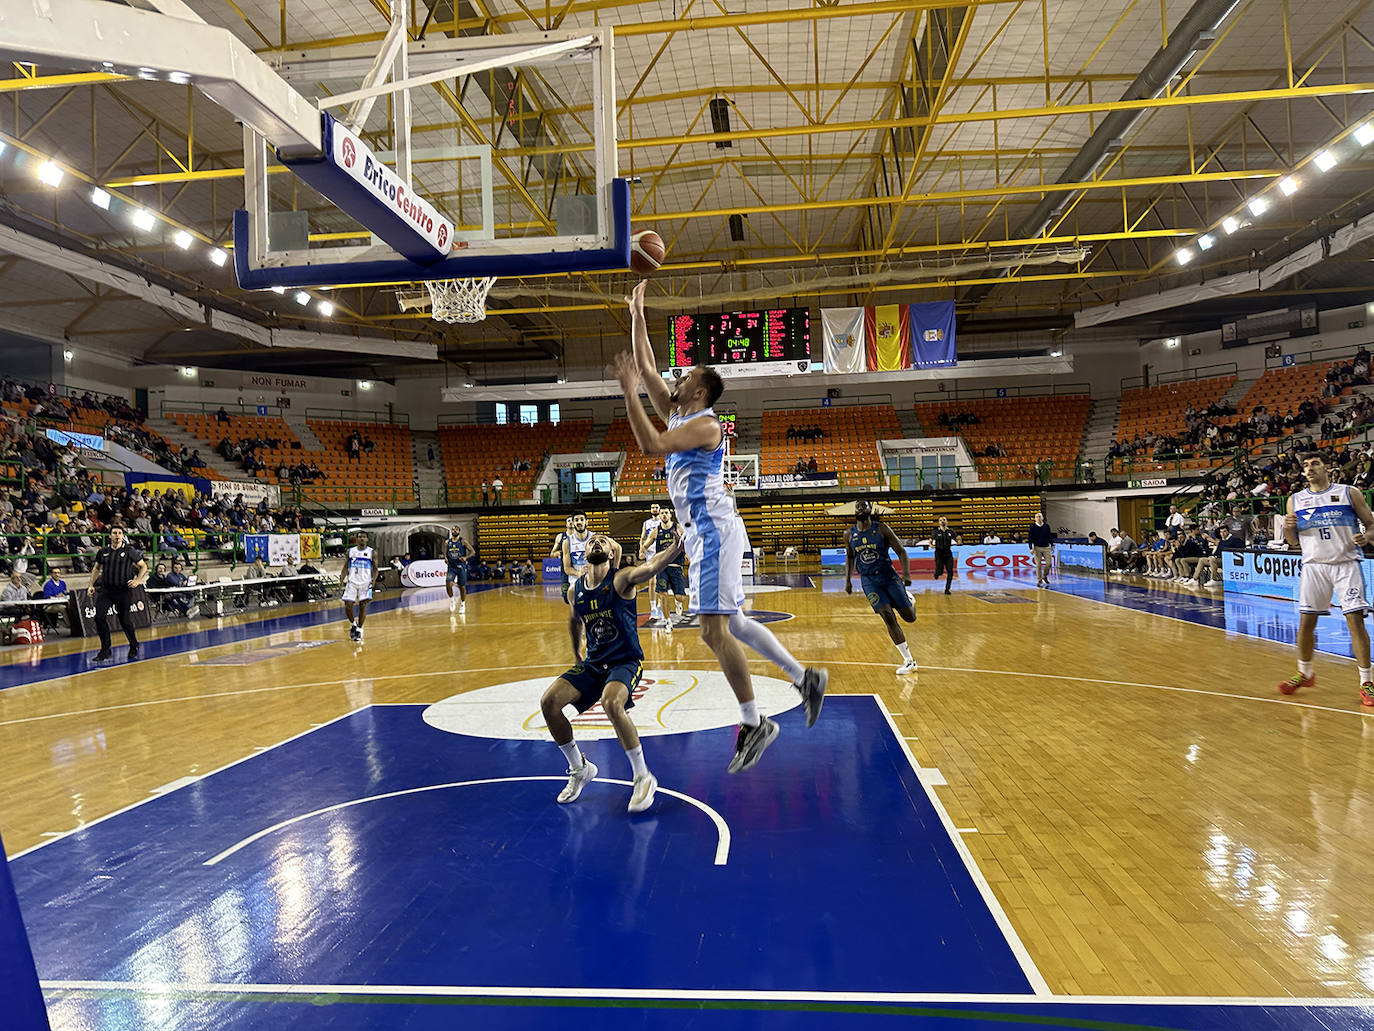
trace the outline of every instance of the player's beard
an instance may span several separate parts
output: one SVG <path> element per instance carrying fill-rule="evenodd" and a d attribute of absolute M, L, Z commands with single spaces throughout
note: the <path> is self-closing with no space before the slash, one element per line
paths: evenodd
<path fill-rule="evenodd" d="M 598 549 L 594 550 L 590 549 L 586 553 L 586 557 L 589 565 L 594 566 L 598 566 L 607 562 L 609 557 L 607 553 L 603 550 Z"/>

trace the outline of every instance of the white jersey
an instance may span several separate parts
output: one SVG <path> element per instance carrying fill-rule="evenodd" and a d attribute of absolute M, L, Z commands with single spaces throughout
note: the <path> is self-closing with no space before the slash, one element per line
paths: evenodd
<path fill-rule="evenodd" d="M 651 517 L 644 520 L 642 527 L 640 540 L 643 545 L 644 551 L 647 558 L 651 558 L 656 554 L 657 532 L 660 520 L 656 517 Z"/>
<path fill-rule="evenodd" d="M 346 578 L 348 583 L 359 586 L 371 586 L 375 570 L 375 555 L 373 549 L 369 547 L 358 548 L 350 547 L 347 554 Z"/>
<path fill-rule="evenodd" d="M 1294 494 L 1292 500 L 1297 520 L 1297 529 L 1304 563 L 1329 564 L 1360 561 L 1362 554 L 1353 539 L 1359 528 L 1355 510 L 1350 501 L 1351 486 L 1333 483 L 1319 493 L 1308 489 Z"/>
<path fill-rule="evenodd" d="M 747 532 L 724 482 L 725 442 L 723 437 L 714 450 L 699 448 L 667 455 L 666 462 L 668 492 L 680 524 L 689 564 L 689 594 L 690 612 L 697 613 L 730 614 L 741 609 L 745 598 L 742 581 L 742 558 L 750 549 Z M 693 418 L 704 417 L 717 420 L 710 408 L 684 417 L 676 414 L 669 417 L 668 428 L 672 429 Z"/>
<path fill-rule="evenodd" d="M 569 532 L 565 535 L 565 541 L 568 547 L 572 569 L 576 572 L 582 569 L 586 564 L 585 553 L 592 534 L 588 529 L 579 540 L 575 531 Z"/>

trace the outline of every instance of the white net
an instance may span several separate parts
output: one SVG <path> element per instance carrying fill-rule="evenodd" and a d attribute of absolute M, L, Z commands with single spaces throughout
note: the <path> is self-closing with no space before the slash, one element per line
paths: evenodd
<path fill-rule="evenodd" d="M 434 320 L 450 323 L 472 323 L 484 320 L 486 316 L 485 301 L 489 291 L 498 277 L 485 277 L 448 280 L 426 280 L 425 284 L 431 299 L 431 315 Z"/>

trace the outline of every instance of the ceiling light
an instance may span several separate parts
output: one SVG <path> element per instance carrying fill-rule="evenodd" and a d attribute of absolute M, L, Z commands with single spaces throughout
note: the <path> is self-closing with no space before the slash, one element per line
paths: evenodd
<path fill-rule="evenodd" d="M 132 217 L 132 221 L 137 228 L 143 231 L 151 231 L 154 227 L 156 221 L 152 213 L 145 209 L 138 208 L 134 210 Z"/>
<path fill-rule="evenodd" d="M 178 230 L 173 239 L 175 244 L 181 249 L 185 250 L 189 248 L 192 242 L 192 237 L 186 230 Z"/>
<path fill-rule="evenodd" d="M 1058 358 L 1062 356 L 1062 351 L 1058 349 L 1050 351 L 1049 356 L 1053 358 Z"/>
<path fill-rule="evenodd" d="M 294 298 L 297 303 L 302 306 L 306 306 L 310 303 L 311 297 L 306 291 L 299 291 L 295 294 Z"/>
<path fill-rule="evenodd" d="M 1324 172 L 1337 165 L 1337 158 L 1328 150 L 1323 150 L 1316 155 L 1314 159 L 1314 163 L 1320 171 Z"/>
<path fill-rule="evenodd" d="M 372 387 L 372 381 L 366 380 L 360 380 L 356 382 L 360 391 L 369 391 Z"/>
<path fill-rule="evenodd" d="M 1267 209 L 1269 205 L 1268 201 L 1261 196 L 1257 196 L 1250 199 L 1247 206 L 1252 215 L 1257 217 L 1262 215 Z"/>
<path fill-rule="evenodd" d="M 317 308 L 320 314 L 325 317 L 331 316 L 334 311 L 334 304 L 326 300 L 322 300 L 317 303 Z"/>
<path fill-rule="evenodd" d="M 218 267 L 222 267 L 226 264 L 228 255 L 226 251 L 220 248 L 214 248 L 209 253 L 209 258 L 212 263 Z"/>
<path fill-rule="evenodd" d="M 111 197 L 108 192 L 98 187 L 94 187 L 91 192 L 90 199 L 93 204 L 103 210 L 108 210 L 111 202 Z"/>
<path fill-rule="evenodd" d="M 1197 243 L 1198 247 L 1203 251 L 1210 250 L 1215 244 L 1215 237 L 1209 234 L 1204 234 L 1198 238 Z"/>
<path fill-rule="evenodd" d="M 1222 223 L 1222 227 L 1228 235 L 1232 235 L 1241 227 L 1239 222 L 1235 217 L 1227 216 Z"/>
<path fill-rule="evenodd" d="M 1353 136 L 1356 142 L 1362 147 L 1374 142 L 1374 122 L 1366 122 L 1354 129 Z"/>
<path fill-rule="evenodd" d="M 47 186 L 55 188 L 59 186 L 63 179 L 65 174 L 64 170 L 50 161 L 45 161 L 37 168 L 36 175 L 39 180 Z"/>
<path fill-rule="evenodd" d="M 286 290 L 285 286 L 274 286 L 270 288 L 272 292 L 278 295 L 284 295 Z"/>
<path fill-rule="evenodd" d="M 1180 340 L 1176 337 L 1171 337 L 1164 340 L 1165 346 L 1170 349 L 1175 349 L 1179 346 Z"/>
<path fill-rule="evenodd" d="M 63 354 L 63 358 L 65 362 L 71 362 L 74 356 L 74 352 L 70 349 L 64 349 Z"/>
<path fill-rule="evenodd" d="M 1286 196 L 1291 196 L 1299 189 L 1300 183 L 1296 178 L 1289 176 L 1279 182 L 1279 190 Z"/>
<path fill-rule="evenodd" d="M 180 367 L 180 374 L 186 378 L 194 378 L 198 372 L 195 367 L 187 366 Z"/>
<path fill-rule="evenodd" d="M 562 384 L 566 383 L 566 377 L 563 375 L 559 375 L 556 381 L 558 384 Z"/>
<path fill-rule="evenodd" d="M 1186 248 L 1181 248 L 1174 254 L 1179 265 L 1186 265 L 1193 259 L 1194 255 L 1190 249 Z"/>

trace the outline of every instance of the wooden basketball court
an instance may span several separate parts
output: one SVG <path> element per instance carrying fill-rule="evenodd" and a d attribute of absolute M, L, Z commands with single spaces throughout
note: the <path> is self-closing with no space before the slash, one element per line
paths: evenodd
<path fill-rule="evenodd" d="M 1193 621 L 1190 611 L 1222 604 L 1156 585 L 1136 587 L 1067 576 L 1044 592 L 1013 576 L 962 582 L 951 596 L 917 583 L 918 622 L 909 632 L 920 675 L 897 678 L 898 655 L 860 594 L 845 596 L 837 576 L 762 576 L 751 601 L 795 655 L 831 669 L 831 699 L 815 732 L 792 722 L 757 769 L 725 783 L 727 793 L 760 774 L 784 778 L 749 804 L 791 807 L 815 764 L 871 748 L 863 730 L 843 741 L 844 695 L 874 695 L 913 761 L 917 778 L 947 812 L 952 848 L 966 852 L 1030 984 L 1029 997 L 1354 1000 L 1374 989 L 1374 906 L 1368 890 L 1369 856 L 1374 853 L 1374 716 L 1358 704 L 1351 661 L 1319 653 L 1317 689 L 1284 699 L 1273 688 L 1294 662 L 1291 647 Z M 565 610 L 554 587 L 474 590 L 463 618 L 450 612 L 442 590 L 414 591 L 370 617 L 364 646 L 351 645 L 336 611 L 311 626 L 308 613 L 280 609 L 271 623 L 244 619 L 189 635 L 180 627 L 153 634 L 139 663 L 87 669 L 90 647 L 68 640 L 5 654 L 8 688 L 0 692 L 0 766 L 8 786 L 2 828 L 53 1012 L 83 996 L 59 961 L 69 943 L 44 939 L 46 920 L 36 908 L 47 860 L 122 809 L 109 827 L 178 793 L 190 794 L 215 769 L 251 769 L 254 756 L 361 711 L 427 712 L 425 706 L 495 685 L 550 680 L 569 663 Z M 478 763 L 493 778 L 547 776 L 521 804 L 493 799 L 505 824 L 525 821 L 521 806 L 552 812 L 563 758 L 534 731 L 519 759 L 501 748 L 498 719 Z M 704 677 L 715 667 L 696 630 L 641 630 L 648 671 Z M 686 784 L 661 781 L 715 803 L 692 783 L 722 771 L 729 752 L 728 729 L 683 734 Z M 284 812 L 312 811 L 308 765 L 270 790 Z M 625 757 L 612 738 L 585 745 L 606 779 L 627 776 Z M 845 819 L 879 829 L 893 814 L 864 810 L 882 796 L 861 783 Z M 312 846 L 309 834 L 265 860 L 264 877 L 284 877 Z M 625 816 L 620 798 L 577 841 L 618 840 Z M 721 729 L 736 718 L 724 683 L 695 704 Z M 204 816 L 230 843 L 261 829 L 226 811 Z M 815 874 L 840 894 L 871 871 L 826 867 Z M 95 891 L 110 870 L 92 857 L 88 883 L 62 885 L 65 892 Z M 364 736 L 329 754 L 366 763 L 371 746 Z M 656 714 L 666 738 L 644 738 L 650 767 L 675 730 Z M 926 886 L 897 878 L 891 898 L 920 897 Z M 766 896 L 772 876 L 766 866 L 741 873 Z M 212 953 L 230 946 L 213 936 L 189 945 Z M 550 972 L 551 983 L 584 984 L 574 971 Z M 1143 610 L 1178 600 L 1180 617 Z M 329 950 L 330 942 L 305 936 L 297 948 Z M 748 841 L 749 820 L 731 825 L 735 842 Z M 491 713 L 475 705 L 457 717 L 481 721 Z M 1338 1010 L 1357 1027 L 1368 1011 Z M 353 854 L 348 861 L 366 867 L 381 857 Z M 537 685 L 526 701 L 516 702 L 537 713 Z M 143 969 L 149 982 L 177 981 Z"/>

